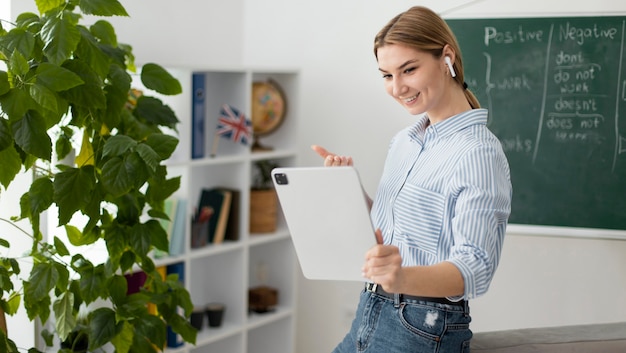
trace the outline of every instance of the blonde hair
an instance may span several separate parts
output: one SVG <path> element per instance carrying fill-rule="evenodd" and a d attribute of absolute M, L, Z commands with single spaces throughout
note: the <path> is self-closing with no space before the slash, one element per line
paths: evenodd
<path fill-rule="evenodd" d="M 465 88 L 464 76 L 462 57 L 460 48 L 454 34 L 445 21 L 437 14 L 433 11 L 425 7 L 419 6 L 415 6 L 396 16 L 383 27 L 376 36 L 374 42 L 374 54 L 378 60 L 377 53 L 378 49 L 386 45 L 393 44 L 400 44 L 414 48 L 418 50 L 431 53 L 435 58 L 441 58 L 445 44 L 449 45 L 456 54 L 454 68 L 457 75 L 454 79 L 457 83 L 464 87 L 464 92 L 465 96 L 472 108 L 480 108 L 480 104 L 474 94 L 469 90 Z"/>

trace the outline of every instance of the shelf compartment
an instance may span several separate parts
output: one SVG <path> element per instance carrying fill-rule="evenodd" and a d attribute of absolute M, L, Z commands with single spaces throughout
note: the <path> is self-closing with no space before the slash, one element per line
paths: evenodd
<path fill-rule="evenodd" d="M 225 304 L 223 322 L 224 327 L 243 325 L 247 309 L 247 292 L 245 288 L 244 249 L 234 249 L 236 250 L 203 257 L 194 258 L 190 260 L 189 279 L 188 285 L 191 298 L 194 305 L 201 306 L 214 302 Z"/>
<path fill-rule="evenodd" d="M 295 302 L 292 289 L 295 284 L 294 267 L 294 252 L 292 243 L 290 238 L 284 238 L 284 239 L 269 243 L 259 244 L 249 249 L 249 278 L 248 288 L 252 288 L 262 286 L 267 286 L 278 290 L 278 306 L 292 307 Z"/>

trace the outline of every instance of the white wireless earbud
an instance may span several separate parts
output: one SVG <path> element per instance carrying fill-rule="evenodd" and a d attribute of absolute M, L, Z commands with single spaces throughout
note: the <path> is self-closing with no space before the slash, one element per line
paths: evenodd
<path fill-rule="evenodd" d="M 451 60 L 449 56 L 445 56 L 444 59 L 445 62 L 449 68 L 450 72 L 452 77 L 456 77 L 456 73 L 451 62 Z"/>

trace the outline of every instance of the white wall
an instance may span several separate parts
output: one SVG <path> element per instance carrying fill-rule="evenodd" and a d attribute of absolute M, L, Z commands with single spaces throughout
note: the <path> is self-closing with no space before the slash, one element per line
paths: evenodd
<path fill-rule="evenodd" d="M 301 69 L 300 108 L 300 164 L 317 165 L 321 161 L 308 149 L 311 143 L 321 144 L 336 152 L 353 156 L 368 190 L 375 190 L 389 139 L 394 132 L 412 122 L 412 117 L 385 95 L 372 51 L 373 36 L 392 16 L 418 3 L 414 1 L 303 0 L 258 0 L 220 1 L 190 0 L 177 2 L 162 0 L 123 0 L 132 19 L 115 18 L 111 21 L 117 26 L 119 41 L 133 45 L 138 62 L 154 61 L 166 65 L 213 67 L 247 65 L 257 67 L 295 67 Z M 478 331 L 584 323 L 626 321 L 626 241 L 577 239 L 554 236 L 508 234 L 500 268 L 487 295 L 472 302 L 473 330 Z M 297 353 L 329 352 L 346 332 L 355 306 L 360 284 L 300 280 L 299 295 Z M 438 0 L 418 2 L 439 12 L 459 7 L 457 12 L 448 12 L 445 16 L 454 17 L 578 15 L 626 13 L 626 4 L 612 0 L 576 1 L 556 0 L 552 1 L 530 0 L 511 2 Z"/>

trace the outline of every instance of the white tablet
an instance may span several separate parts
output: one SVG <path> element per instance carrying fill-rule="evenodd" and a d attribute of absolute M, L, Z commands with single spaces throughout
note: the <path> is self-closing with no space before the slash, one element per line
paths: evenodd
<path fill-rule="evenodd" d="M 357 171 L 352 167 L 295 167 L 291 168 L 277 168 L 272 171 L 272 177 L 279 200 L 304 276 L 309 279 L 332 280 L 365 281 L 361 274 L 366 251 L 376 244 L 376 240 L 365 195 Z"/>

